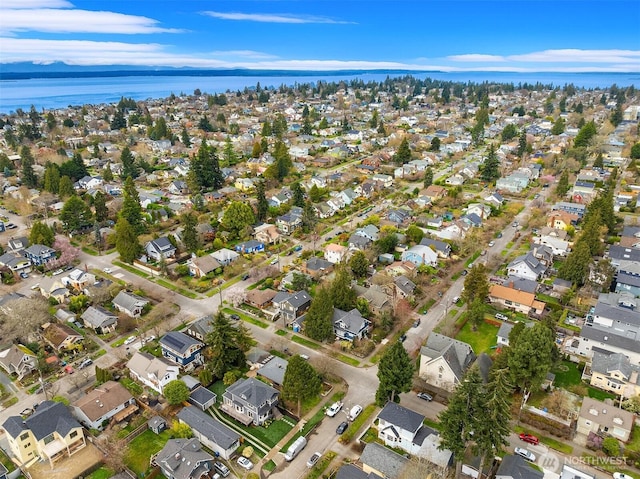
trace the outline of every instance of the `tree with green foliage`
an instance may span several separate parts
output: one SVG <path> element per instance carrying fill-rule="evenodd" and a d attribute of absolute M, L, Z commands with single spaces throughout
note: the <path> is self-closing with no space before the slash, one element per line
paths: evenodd
<path fill-rule="evenodd" d="M 186 401 L 189 397 L 190 392 L 188 386 L 181 380 L 177 379 L 172 381 L 165 385 L 162 391 L 164 396 L 167 400 L 170 405 L 178 405 Z"/>
<path fill-rule="evenodd" d="M 43 183 L 43 188 L 44 190 L 53 194 L 57 194 L 59 192 L 60 176 L 60 170 L 57 164 L 48 162 L 45 168 Z"/>
<path fill-rule="evenodd" d="M 640 159 L 640 142 L 636 142 L 632 147 L 630 153 L 630 158 L 633 159 Z"/>
<path fill-rule="evenodd" d="M 38 244 L 45 245 L 51 247 L 55 240 L 55 235 L 53 229 L 47 224 L 40 221 L 35 221 L 32 226 L 29 236 L 29 242 L 32 244 Z"/>
<path fill-rule="evenodd" d="M 130 264 L 141 255 L 143 249 L 139 242 L 137 233 L 134 227 L 128 222 L 126 218 L 121 216 L 116 223 L 115 228 L 115 239 L 116 249 L 120 255 L 120 259 L 125 262 Z"/>
<path fill-rule="evenodd" d="M 224 185 L 224 178 L 220 166 L 219 161 L 215 147 L 203 140 L 196 154 L 191 158 L 190 168 L 200 188 L 212 188 L 217 190 Z"/>
<path fill-rule="evenodd" d="M 239 201 L 232 201 L 224 212 L 221 223 L 222 227 L 236 238 L 240 238 L 244 237 L 247 228 L 255 223 L 255 218 L 253 210 L 249 204 Z"/>
<path fill-rule="evenodd" d="M 523 157 L 526 152 L 528 151 L 529 145 L 527 141 L 527 137 L 526 132 L 524 129 L 520 135 L 516 154 L 520 157 Z"/>
<path fill-rule="evenodd" d="M 501 138 L 503 142 L 507 142 L 518 136 L 518 130 L 515 124 L 510 123 L 504 127 L 501 133 Z"/>
<path fill-rule="evenodd" d="M 176 419 L 174 419 L 171 427 L 169 431 L 172 439 L 188 439 L 193 437 L 193 432 L 191 427 L 187 424 Z M 172 382 L 183 382 L 179 380 L 176 380 Z M 185 401 L 181 401 L 176 404 L 180 404 Z M 167 386 L 169 386 L 170 382 Z"/>
<path fill-rule="evenodd" d="M 352 256 L 349 261 L 349 266 L 352 272 L 355 276 L 360 278 L 365 276 L 367 272 L 369 266 L 369 262 L 364 252 L 360 250 L 356 250 Z"/>
<path fill-rule="evenodd" d="M 275 179 L 281 182 L 288 176 L 290 171 L 293 166 L 293 163 L 289 154 L 289 150 L 285 143 L 280 140 L 275 142 L 273 155 L 275 160 L 265 171 L 265 177 Z"/>
<path fill-rule="evenodd" d="M 559 135 L 565 132 L 565 121 L 563 117 L 557 117 L 559 118 L 555 121 L 553 126 L 551 130 L 551 134 L 554 135 Z"/>
<path fill-rule="evenodd" d="M 562 198 L 567 194 L 570 188 L 569 181 L 569 175 L 568 170 L 564 169 L 561 174 L 555 189 L 555 192 L 557 196 Z"/>
<path fill-rule="evenodd" d="M 283 399 L 297 402 L 297 415 L 300 416 L 301 407 L 302 401 L 310 399 L 319 395 L 322 387 L 322 382 L 320 376 L 310 363 L 304 359 L 299 355 L 295 355 L 289 359 L 284 375 L 281 391 Z"/>
<path fill-rule="evenodd" d="M 120 160 L 122 164 L 122 169 L 121 178 L 124 179 L 130 177 L 134 179 L 138 177 L 139 174 L 137 166 L 135 164 L 134 158 L 128 146 L 125 146 L 122 151 L 120 156 Z"/>
<path fill-rule="evenodd" d="M 98 223 L 102 223 L 107 220 L 108 216 L 108 209 L 106 205 L 106 195 L 99 190 L 95 195 L 93 204 L 95 213 L 95 219 Z"/>
<path fill-rule="evenodd" d="M 38 184 L 38 179 L 33 167 L 35 163 L 33 156 L 29 147 L 23 144 L 20 151 L 22 169 L 21 170 L 21 176 L 22 184 L 30 188 L 36 188 Z"/>
<path fill-rule="evenodd" d="M 121 130 L 126 128 L 127 126 L 126 120 L 123 112 L 121 109 L 117 109 L 110 123 L 110 130 Z"/>
<path fill-rule="evenodd" d="M 313 299 L 304 321 L 304 332 L 310 338 L 322 342 L 330 340 L 334 337 L 333 316 L 333 305 L 329 288 L 326 287 L 317 289 L 316 295 Z"/>
<path fill-rule="evenodd" d="M 59 218 L 62 223 L 64 231 L 67 233 L 74 233 L 83 229 L 92 224 L 92 213 L 88 205 L 78 196 L 71 196 L 65 203 L 60 213 Z"/>
<path fill-rule="evenodd" d="M 467 303 L 467 320 L 471 323 L 473 331 L 477 331 L 480 325 L 484 322 L 486 309 L 486 303 L 480 299 L 476 297 L 471 303 Z"/>
<path fill-rule="evenodd" d="M 149 130 L 149 138 L 153 140 L 167 139 L 172 137 L 171 132 L 167 125 L 166 121 L 164 117 L 161 116 L 156 119 L 155 125 Z"/>
<path fill-rule="evenodd" d="M 434 173 L 432 168 L 428 166 L 425 170 L 424 176 L 423 180 L 424 188 L 427 188 L 433 184 L 434 177 Z"/>
<path fill-rule="evenodd" d="M 59 196 L 63 199 L 65 199 L 71 196 L 75 195 L 75 192 L 71 178 L 67 176 L 62 176 L 60 179 L 58 191 Z"/>
<path fill-rule="evenodd" d="M 292 201 L 294 206 L 304 207 L 305 203 L 305 194 L 300 182 L 294 182 L 291 188 L 293 199 Z"/>
<path fill-rule="evenodd" d="M 113 173 L 112 171 L 109 163 L 107 163 L 103 169 L 102 173 L 103 179 L 105 182 L 109 182 L 113 181 Z"/>
<path fill-rule="evenodd" d="M 258 158 L 262 155 L 263 151 L 262 150 L 261 143 L 257 141 L 253 143 L 253 145 L 251 154 L 251 158 Z"/>
<path fill-rule="evenodd" d="M 407 228 L 405 233 L 408 239 L 415 244 L 419 244 L 422 240 L 424 236 L 424 232 L 421 228 L 414 224 L 412 224 Z"/>
<path fill-rule="evenodd" d="M 434 136 L 431 141 L 430 147 L 430 151 L 436 152 L 440 151 L 441 145 L 441 141 L 439 137 L 435 136 Z"/>
<path fill-rule="evenodd" d="M 195 215 L 191 213 L 187 213 L 182 216 L 182 223 L 184 227 L 182 235 L 183 244 L 188 252 L 193 253 L 197 251 L 200 247 L 200 243 L 198 239 L 198 235 L 196 230 L 197 220 Z"/>
<path fill-rule="evenodd" d="M 387 232 L 378 238 L 374 243 L 375 248 L 379 254 L 389 253 L 393 253 L 398 243 L 398 238 L 396 234 L 392 232 Z"/>
<path fill-rule="evenodd" d="M 318 217 L 314 207 L 311 201 L 307 200 L 304 204 L 301 219 L 303 232 L 310 233 L 315 227 L 318 222 Z"/>
<path fill-rule="evenodd" d="M 377 375 L 379 380 L 379 384 L 376 394 L 376 404 L 381 407 L 385 405 L 388 401 L 399 402 L 401 393 L 408 392 L 411 388 L 414 369 L 413 361 L 409 356 L 401 341 L 396 341 L 386 349 L 379 362 Z"/>
<path fill-rule="evenodd" d="M 211 132 L 214 130 L 212 125 L 206 114 L 199 120 L 198 124 L 198 128 L 200 129 L 204 132 Z"/>
<path fill-rule="evenodd" d="M 330 291 L 331 301 L 333 306 L 344 311 L 349 311 L 355 307 L 356 303 L 357 295 L 351 284 L 352 278 L 346 266 L 342 265 L 336 269 L 334 278 L 331 284 Z"/>
<path fill-rule="evenodd" d="M 595 159 L 593 164 L 593 168 L 603 169 L 604 168 L 604 164 L 603 155 L 601 151 L 599 151 Z"/>
<path fill-rule="evenodd" d="M 305 274 L 299 273 L 294 271 L 291 284 L 291 288 L 295 291 L 299 291 L 308 289 L 312 285 L 312 281 L 310 277 Z"/>
<path fill-rule="evenodd" d="M 511 376 L 511 382 L 526 393 L 540 386 L 551 369 L 557 354 L 555 343 L 555 334 L 550 328 L 541 323 L 536 323 L 533 327 L 524 329 L 520 334 L 515 345 L 509 347 L 508 365 Z"/>
<path fill-rule="evenodd" d="M 213 381 L 213 375 L 210 370 L 205 367 L 205 368 L 202 369 L 198 375 L 198 378 L 201 384 L 205 387 L 209 386 Z"/>
<path fill-rule="evenodd" d="M 139 195 L 132 178 L 130 176 L 125 179 L 123 190 L 123 200 L 121 209 L 119 213 L 119 217 L 125 218 L 132 228 L 133 227 L 137 234 L 143 233 L 145 229 L 145 226 L 143 222 L 142 209 L 139 198 Z"/>
<path fill-rule="evenodd" d="M 476 262 L 465 278 L 464 283 L 464 290 L 461 294 L 462 299 L 468 304 L 473 303 L 476 299 L 482 302 L 485 301 L 489 293 L 489 289 L 488 272 L 484 264 Z"/>
<path fill-rule="evenodd" d="M 579 131 L 574 140 L 573 146 L 576 148 L 584 147 L 588 147 L 593 139 L 597 133 L 595 122 L 593 120 L 586 123 Z"/>
<path fill-rule="evenodd" d="M 623 121 L 624 117 L 622 106 L 623 106 L 621 101 L 618 101 L 616 105 L 609 118 L 610 123 L 615 127 L 616 127 Z"/>
<path fill-rule="evenodd" d="M 408 163 L 412 159 L 412 154 L 407 137 L 405 136 L 402 140 L 398 148 L 393 157 L 393 160 L 396 164 L 401 165 Z"/>
<path fill-rule="evenodd" d="M 591 259 L 591 255 L 588 243 L 585 241 L 577 241 L 573 249 L 559 268 L 558 273 L 560 277 L 579 286 L 583 285 L 586 280 L 589 270 L 589 266 Z"/>
<path fill-rule="evenodd" d="M 500 161 L 497 155 L 495 150 L 495 146 L 491 144 L 488 151 L 487 156 L 484 161 L 482 167 L 482 171 L 481 178 L 485 181 L 491 182 L 497 180 L 500 176 Z"/>
<path fill-rule="evenodd" d="M 266 198 L 265 187 L 265 183 L 262 181 L 258 181 L 256 185 L 257 204 L 256 209 L 256 222 L 264 222 L 267 217 L 269 209 L 269 204 Z"/>
<path fill-rule="evenodd" d="M 186 128 L 186 126 L 183 126 L 181 133 L 181 143 L 182 143 L 184 147 L 189 148 L 191 147 L 191 140 L 188 132 Z"/>
<path fill-rule="evenodd" d="M 236 369 L 244 367 L 246 363 L 246 358 L 245 353 L 251 348 L 251 338 L 246 328 L 240 323 L 236 328 L 231 323 L 225 314 L 220 310 L 214 317 L 212 324 L 212 330 L 207 336 L 205 342 L 209 347 L 210 355 L 210 359 L 207 365 L 208 368 L 216 378 L 222 379 L 227 372 Z"/>
<path fill-rule="evenodd" d="M 225 166 L 232 166 L 238 163 L 239 159 L 238 155 L 235 150 L 230 136 L 227 136 L 225 140 L 224 149 L 223 147 L 222 157 L 224 161 Z"/>

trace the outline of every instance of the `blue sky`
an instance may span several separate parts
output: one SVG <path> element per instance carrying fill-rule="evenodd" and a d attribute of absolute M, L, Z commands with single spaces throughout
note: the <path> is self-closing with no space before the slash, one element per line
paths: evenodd
<path fill-rule="evenodd" d="M 640 72 L 640 1 L 607 0 L 603 1 L 563 0 L 552 1 L 414 0 L 377 1 L 373 0 L 223 1 L 115 0 L 103 1 L 65 0 L 1 0 L 0 5 L 0 61 L 8 71 L 7 63 L 22 62 L 42 63 L 63 62 L 72 65 L 124 65 L 133 66 L 325 70 L 346 69 L 399 69 L 461 71 L 609 71 Z"/>

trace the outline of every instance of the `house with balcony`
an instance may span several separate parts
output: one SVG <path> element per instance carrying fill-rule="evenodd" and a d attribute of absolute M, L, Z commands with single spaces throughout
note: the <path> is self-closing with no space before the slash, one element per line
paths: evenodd
<path fill-rule="evenodd" d="M 272 418 L 279 399 L 279 392 L 274 388 L 254 378 L 246 378 L 237 381 L 227 388 L 223 396 L 223 403 L 221 407 L 222 411 L 244 424 L 262 425 L 266 421 Z"/>
<path fill-rule="evenodd" d="M 334 332 L 336 337 L 341 340 L 352 341 L 356 339 L 363 339 L 368 333 L 371 326 L 371 322 L 362 316 L 360 312 L 355 308 L 349 311 L 344 311 L 334 307 L 333 318 Z"/>
<path fill-rule="evenodd" d="M 157 358 L 147 353 L 140 352 L 136 352 L 127 363 L 127 367 L 130 373 L 130 376 L 150 388 L 161 394 L 165 386 L 170 382 L 178 378 L 179 370 L 178 365 L 164 358 Z"/>
<path fill-rule="evenodd" d="M 2 425 L 5 432 L 9 450 L 15 461 L 22 466 L 34 464 L 37 460 L 48 461 L 51 467 L 59 460 L 71 456 L 85 447 L 86 442 L 82 426 L 71 414 L 67 406 L 62 403 L 50 401 L 43 401 L 34 414 L 25 419 L 20 416 L 9 416 Z"/>
<path fill-rule="evenodd" d="M 25 346 L 18 344 L 13 344 L 7 349 L 0 351 L 0 367 L 9 375 L 15 375 L 19 381 L 20 380 L 37 369 L 37 356 Z"/>
<path fill-rule="evenodd" d="M 28 247 L 22 251 L 23 256 L 30 260 L 33 265 L 39 266 L 44 264 L 56 258 L 56 252 L 54 249 L 47 246 L 38 244 L 35 244 Z"/>
<path fill-rule="evenodd" d="M 277 293 L 272 299 L 272 303 L 282 317 L 286 325 L 290 325 L 305 312 L 310 308 L 312 297 L 305 291 L 299 291 L 294 293 L 282 292 Z"/>
<path fill-rule="evenodd" d="M 84 291 L 84 289 L 93 285 L 96 281 L 96 276 L 93 274 L 83 270 L 79 268 L 76 268 L 71 271 L 65 276 L 60 279 L 61 283 L 66 287 L 69 287 L 76 291 Z M 40 284 L 42 285 L 42 281 Z"/>
<path fill-rule="evenodd" d="M 625 398 L 629 398 L 640 395 L 640 366 L 631 363 L 630 359 L 626 355 L 619 353 L 612 353 L 602 350 L 594 351 L 589 370 L 591 375 L 590 384 L 595 387 L 621 396 Z"/>
<path fill-rule="evenodd" d="M 94 389 L 73 403 L 71 407 L 72 413 L 78 420 L 82 424 L 88 429 L 102 430 L 111 422 L 117 423 L 123 421 L 132 415 L 139 409 L 135 399 L 129 391 L 119 383 L 114 381 L 108 381 Z"/>
<path fill-rule="evenodd" d="M 198 365 L 202 364 L 203 360 L 201 351 L 204 347 L 204 343 L 186 334 L 179 331 L 170 331 L 160 338 L 159 343 L 163 356 L 171 361 L 180 365 L 180 367 L 190 369 Z"/>
<path fill-rule="evenodd" d="M 166 236 L 164 236 L 147 242 L 144 248 L 147 255 L 154 260 L 159 262 L 160 261 L 169 259 L 174 257 L 176 253 L 176 249 Z"/>
<path fill-rule="evenodd" d="M 507 275 L 537 281 L 546 273 L 547 267 L 543 262 L 536 258 L 532 251 L 520 256 L 509 263 L 507 267 Z"/>
<path fill-rule="evenodd" d="M 207 335 L 213 331 L 213 315 L 207 315 L 200 318 L 194 322 L 189 324 L 189 325 L 184 331 L 186 334 L 203 342 L 206 340 Z"/>

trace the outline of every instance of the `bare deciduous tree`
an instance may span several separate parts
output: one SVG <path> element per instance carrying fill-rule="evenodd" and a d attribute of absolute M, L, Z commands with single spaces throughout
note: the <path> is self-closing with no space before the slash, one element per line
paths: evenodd
<path fill-rule="evenodd" d="M 43 297 L 36 297 L 31 298 L 23 297 L 10 301 L 4 306 L 3 310 L 0 314 L 0 336 L 6 341 L 13 341 L 19 338 L 26 341 L 31 337 L 37 337 L 40 333 L 39 328 L 45 323 L 51 320 L 48 303 Z"/>
<path fill-rule="evenodd" d="M 235 307 L 237 307 L 245 302 L 246 296 L 246 289 L 235 287 L 228 290 L 225 295 L 225 299 L 231 304 Z"/>

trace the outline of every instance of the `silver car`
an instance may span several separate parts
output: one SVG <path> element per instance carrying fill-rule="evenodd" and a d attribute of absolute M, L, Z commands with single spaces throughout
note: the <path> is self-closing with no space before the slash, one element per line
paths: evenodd
<path fill-rule="evenodd" d="M 531 462 L 535 462 L 536 458 L 535 454 L 534 454 L 530 451 L 527 449 L 519 447 L 514 448 L 514 454 L 518 455 Z"/>

